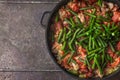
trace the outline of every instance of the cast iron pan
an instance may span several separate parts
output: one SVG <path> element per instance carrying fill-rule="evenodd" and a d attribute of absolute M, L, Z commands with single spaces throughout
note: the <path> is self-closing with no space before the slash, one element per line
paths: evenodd
<path fill-rule="evenodd" d="M 58 13 L 58 11 L 62 6 L 66 5 L 69 1 L 70 0 L 63 0 L 61 1 L 60 1 L 52 11 L 47 11 L 43 13 L 41 20 L 41 22 L 40 22 L 43 27 L 45 28 L 46 34 L 45 33 L 46 39 L 46 45 L 49 53 L 54 62 L 59 66 L 61 70 L 62 70 L 67 74 L 78 80 L 102 80 L 99 78 L 88 78 L 90 79 L 81 78 L 68 72 L 62 67 L 61 66 L 61 65 L 57 63 L 57 59 L 56 58 L 53 54 L 51 48 L 52 47 L 50 38 L 51 34 L 50 36 L 51 33 L 50 28 L 52 23 L 52 19 L 56 13 L 57 11 Z M 111 80 L 114 76 L 114 78 L 119 76 L 117 75 L 120 73 L 120 69 L 118 69 L 118 70 L 107 76 L 105 76 L 101 79 L 104 80 Z M 106 1 L 114 3 L 118 5 L 119 7 L 120 5 L 120 0 L 104 0 Z M 44 25 L 47 23 L 43 23 L 43 22 L 45 15 L 46 15 L 49 14 L 49 19 L 48 17 L 47 25 Z M 119 80 L 118 77 L 117 80 Z"/>

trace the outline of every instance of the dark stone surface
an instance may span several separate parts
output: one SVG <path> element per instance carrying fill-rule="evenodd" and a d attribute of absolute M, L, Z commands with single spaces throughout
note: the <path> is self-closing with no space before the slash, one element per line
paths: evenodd
<path fill-rule="evenodd" d="M 55 5 L 56 4 L 52 4 L 45 6 L 45 4 L 7 4 L 0 4 L 0 46 L 0 66 L 1 64 L 0 68 L 7 68 L 11 70 L 38 70 L 36 71 L 43 70 L 54 70 L 58 69 L 54 64 L 49 55 L 45 45 L 45 31 L 40 25 L 40 20 L 42 15 L 44 11 L 48 10 L 52 10 L 52 9 Z"/>
<path fill-rule="evenodd" d="M 3 1 L 40 1 L 44 2 L 45 1 L 50 2 L 59 1 L 61 0 L 0 0 Z"/>
<path fill-rule="evenodd" d="M 50 57 L 48 53 L 47 49 L 45 45 L 45 31 L 40 24 L 41 17 L 44 11 L 50 11 L 53 9 L 56 4 L 52 2 L 58 2 L 58 0 L 4 0 L 0 0 L 0 72 L 0 80 L 75 80 L 75 79 L 67 75 L 57 67 Z M 40 2 L 49 2 L 47 3 L 51 2 L 50 4 L 43 4 Z M 34 3 L 32 4 L 25 4 L 23 3 L 28 3 L 29 1 L 33 1 L 29 3 Z M 112 79 L 111 77 L 111 80 L 119 80 L 119 77 L 115 78 L 117 79 Z M 38 1 L 38 4 L 36 4 L 37 2 Z M 46 18 L 45 22 L 47 20 Z"/>
<path fill-rule="evenodd" d="M 62 72 L 0 72 L 0 80 L 77 80 L 75 79 L 74 79 L 70 77 L 63 77 L 64 73 Z"/>

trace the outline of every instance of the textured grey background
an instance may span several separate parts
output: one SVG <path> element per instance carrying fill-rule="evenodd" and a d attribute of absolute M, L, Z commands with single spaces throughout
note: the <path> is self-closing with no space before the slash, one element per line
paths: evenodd
<path fill-rule="evenodd" d="M 45 31 L 40 24 L 41 17 L 44 11 L 51 11 L 55 6 L 58 2 L 58 0 L 0 0 L 0 80 L 76 80 L 67 75 L 56 66 L 50 57 L 48 53 L 47 49 L 45 45 Z M 119 80 L 119 77 L 115 78 L 117 79 L 112 79 L 111 77 L 111 80 Z"/>

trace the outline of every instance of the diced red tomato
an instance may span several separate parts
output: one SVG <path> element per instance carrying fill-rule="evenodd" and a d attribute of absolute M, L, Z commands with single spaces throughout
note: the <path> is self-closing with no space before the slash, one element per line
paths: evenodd
<path fill-rule="evenodd" d="M 120 50 L 120 40 L 117 45 L 117 50 Z"/>
<path fill-rule="evenodd" d="M 92 4 L 96 2 L 98 0 L 88 0 L 89 4 Z"/>
<path fill-rule="evenodd" d="M 70 54 L 69 54 L 63 59 L 62 64 L 65 68 L 69 68 L 70 67 L 67 63 L 68 60 L 70 56 Z"/>
<path fill-rule="evenodd" d="M 78 0 L 73 0 L 73 2 L 78 2 Z"/>
<path fill-rule="evenodd" d="M 63 27 L 63 25 L 61 21 L 59 21 L 54 24 L 55 28 L 55 33 L 58 34 Z"/>
<path fill-rule="evenodd" d="M 84 0 L 82 0 L 81 3 L 81 8 L 86 7 L 86 4 Z"/>
<path fill-rule="evenodd" d="M 88 72 L 87 74 L 86 72 L 86 78 L 92 77 L 93 76 L 92 72 Z"/>
<path fill-rule="evenodd" d="M 89 16 L 85 16 L 85 20 L 88 21 L 89 20 Z"/>
<path fill-rule="evenodd" d="M 79 57 L 82 55 L 77 55 L 79 56 L 74 57 L 74 59 L 79 65 L 83 64 L 79 59 Z"/>
<path fill-rule="evenodd" d="M 107 67 L 111 67 L 111 65 L 108 61 L 107 66 Z"/>
<path fill-rule="evenodd" d="M 113 15 L 112 20 L 115 22 L 120 22 L 120 12 L 116 11 L 117 12 L 113 12 Z"/>
<path fill-rule="evenodd" d="M 111 67 L 115 67 L 119 65 L 120 63 L 120 57 L 116 58 L 115 60 L 111 65 Z"/>
<path fill-rule="evenodd" d="M 114 57 L 114 53 L 109 46 L 107 53 L 108 52 L 109 55 L 113 58 Z"/>
<path fill-rule="evenodd" d="M 81 70 L 82 69 L 86 69 L 88 67 L 83 63 L 84 64 L 80 65 Z"/>
<path fill-rule="evenodd" d="M 85 73 L 89 72 L 88 71 L 88 69 L 86 68 L 82 69 L 80 69 L 80 72 Z"/>
<path fill-rule="evenodd" d="M 59 11 L 60 18 L 63 20 L 65 18 L 69 18 L 71 15 L 71 13 L 64 8 L 61 8 Z"/>
<path fill-rule="evenodd" d="M 77 2 L 72 2 L 69 4 L 70 10 L 71 8 L 74 12 L 78 12 L 79 10 L 79 6 Z"/>
<path fill-rule="evenodd" d="M 61 29 L 63 26 L 63 25 L 61 21 L 59 21 L 55 23 L 55 26 L 57 30 Z"/>
<path fill-rule="evenodd" d="M 83 47 L 82 49 L 82 46 L 79 46 L 78 48 L 78 52 L 82 55 L 80 56 L 84 58 L 85 56 L 86 58 L 86 51 Z"/>

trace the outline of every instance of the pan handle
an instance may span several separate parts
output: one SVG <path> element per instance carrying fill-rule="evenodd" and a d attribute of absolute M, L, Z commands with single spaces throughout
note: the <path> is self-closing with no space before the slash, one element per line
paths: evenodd
<path fill-rule="evenodd" d="M 41 19 L 40 24 L 41 24 L 44 29 L 47 25 L 46 26 L 43 22 L 46 15 L 51 13 L 51 11 L 45 11 L 42 16 Z"/>

